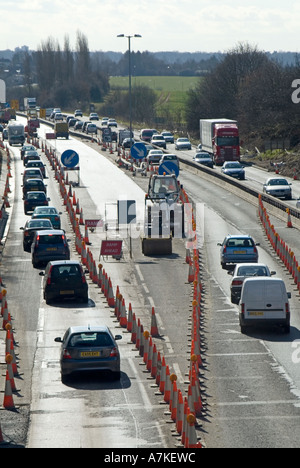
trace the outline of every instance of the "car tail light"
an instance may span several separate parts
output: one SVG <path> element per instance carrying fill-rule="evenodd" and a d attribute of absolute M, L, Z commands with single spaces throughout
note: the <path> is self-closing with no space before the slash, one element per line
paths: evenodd
<path fill-rule="evenodd" d="M 257 248 L 258 247 L 254 246 L 254 251 L 255 255 L 257 252 Z"/>
<path fill-rule="evenodd" d="M 289 315 L 289 303 L 286 303 L 285 305 L 285 309 L 286 315 Z"/>
<path fill-rule="evenodd" d="M 242 285 L 243 283 L 243 281 L 241 280 L 233 280 L 232 283 L 232 285 L 236 285 L 234 286 L 238 285 Z"/>
<path fill-rule="evenodd" d="M 226 248 L 227 250 L 226 244 L 223 248 L 223 253 L 226 253 Z"/>
<path fill-rule="evenodd" d="M 111 350 L 110 357 L 117 357 L 119 356 L 118 349 L 115 347 Z"/>
<path fill-rule="evenodd" d="M 71 356 L 67 349 L 65 349 L 63 350 L 63 354 L 62 358 L 65 359 L 71 359 Z"/>

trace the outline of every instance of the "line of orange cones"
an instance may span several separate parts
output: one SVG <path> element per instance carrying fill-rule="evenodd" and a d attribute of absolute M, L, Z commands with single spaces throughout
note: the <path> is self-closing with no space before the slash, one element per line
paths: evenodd
<path fill-rule="evenodd" d="M 3 403 L 3 408 L 10 410 L 16 410 L 13 397 L 13 393 L 17 392 L 14 376 L 18 376 L 18 370 L 16 361 L 16 357 L 14 348 L 15 344 L 13 329 L 12 324 L 12 318 L 10 313 L 8 309 L 7 296 L 7 292 L 4 288 L 1 292 L 2 305 L 1 306 L 2 329 L 6 331 L 5 350 L 5 361 L 7 365 L 6 373 L 5 378 L 5 387 Z M 2 434 L 0 429 L 0 442 L 3 442 Z"/>

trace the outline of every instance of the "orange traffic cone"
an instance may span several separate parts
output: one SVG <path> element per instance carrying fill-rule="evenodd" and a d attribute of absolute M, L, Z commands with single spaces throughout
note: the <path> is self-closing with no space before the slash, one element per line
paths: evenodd
<path fill-rule="evenodd" d="M 151 325 L 151 329 L 150 331 L 152 336 L 154 337 L 158 337 L 159 335 L 158 329 L 157 322 L 155 314 L 155 310 L 153 306 L 152 309 Z"/>
<path fill-rule="evenodd" d="M 290 228 L 292 228 L 293 227 L 291 219 L 290 210 L 289 208 L 286 208 L 286 211 L 288 215 L 287 227 Z"/>
<path fill-rule="evenodd" d="M 3 407 L 6 409 L 11 410 L 15 409 L 15 407 L 12 394 L 11 382 L 9 377 L 9 373 L 7 369 L 6 372 L 5 391 L 3 403 Z"/>

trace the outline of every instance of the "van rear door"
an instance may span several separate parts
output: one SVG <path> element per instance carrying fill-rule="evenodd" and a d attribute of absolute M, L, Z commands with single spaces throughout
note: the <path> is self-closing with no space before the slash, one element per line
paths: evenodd
<path fill-rule="evenodd" d="M 245 301 L 244 302 L 245 306 L 244 314 L 246 320 L 260 320 L 258 319 L 271 320 L 284 319 L 286 316 L 286 310 L 287 294 L 285 288 L 284 283 L 275 279 L 253 280 L 247 280 Z"/>

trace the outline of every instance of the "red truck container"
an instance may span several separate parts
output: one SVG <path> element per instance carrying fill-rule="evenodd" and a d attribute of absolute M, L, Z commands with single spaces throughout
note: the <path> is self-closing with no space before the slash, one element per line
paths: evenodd
<path fill-rule="evenodd" d="M 239 129 L 236 121 L 228 119 L 200 119 L 200 139 L 202 146 L 202 150 L 211 154 L 216 165 L 221 165 L 226 161 L 240 161 Z"/>

